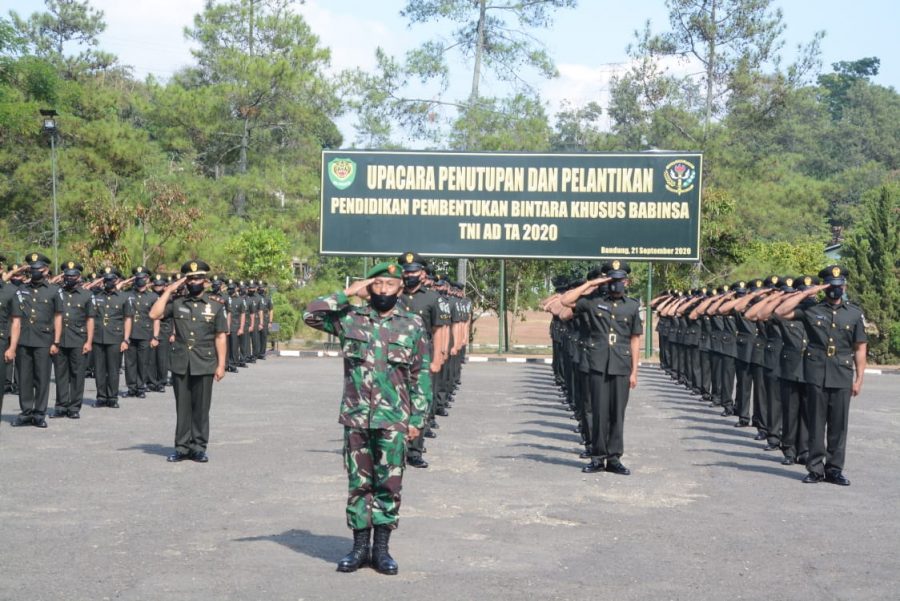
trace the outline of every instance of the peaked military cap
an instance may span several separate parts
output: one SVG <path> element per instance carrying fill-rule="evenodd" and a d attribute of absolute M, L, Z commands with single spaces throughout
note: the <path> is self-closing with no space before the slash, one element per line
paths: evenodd
<path fill-rule="evenodd" d="M 795 282 L 795 286 L 800 290 L 804 290 L 810 287 L 819 285 L 820 281 L 818 277 L 809 275 L 805 275 L 797 278 L 798 282 Z"/>
<path fill-rule="evenodd" d="M 837 286 L 846 284 L 848 272 L 843 266 L 835 265 L 830 265 L 819 272 L 818 276 L 826 284 Z"/>
<path fill-rule="evenodd" d="M 162 274 L 156 273 L 152 279 L 151 284 L 154 286 L 163 286 L 167 284 L 167 280 Z"/>
<path fill-rule="evenodd" d="M 51 263 L 49 258 L 47 256 L 37 252 L 27 254 L 26 259 L 27 263 L 32 267 L 36 266 L 45 267 L 49 267 Z"/>
<path fill-rule="evenodd" d="M 386 277 L 400 279 L 401 277 L 402 268 L 399 264 L 391 262 L 382 262 L 373 266 L 366 274 L 366 278 Z"/>
<path fill-rule="evenodd" d="M 412 251 L 408 251 L 403 253 L 398 257 L 397 262 L 402 266 L 404 271 L 417 271 L 422 269 L 425 267 L 426 263 L 425 259 L 420 255 Z"/>
<path fill-rule="evenodd" d="M 80 275 L 83 270 L 83 266 L 79 263 L 75 261 L 68 261 L 63 263 L 59 267 L 59 271 L 67 275 Z"/>
<path fill-rule="evenodd" d="M 765 281 L 762 279 L 757 278 L 757 279 L 752 280 L 750 283 L 750 290 L 754 291 L 761 288 L 765 285 Z"/>
<path fill-rule="evenodd" d="M 799 284 L 799 278 L 792 276 L 784 276 L 780 281 L 779 286 L 783 291 L 788 292 L 792 292 L 796 290 L 796 285 Z"/>
<path fill-rule="evenodd" d="M 780 287 L 781 283 L 781 277 L 776 275 L 772 275 L 765 278 L 764 285 L 769 288 L 775 288 Z"/>
<path fill-rule="evenodd" d="M 747 282 L 743 280 L 738 281 L 731 284 L 731 289 L 738 292 L 746 292 L 747 288 Z"/>
<path fill-rule="evenodd" d="M 194 259 L 184 263 L 181 268 L 181 274 L 185 276 L 206 275 L 210 269 L 209 265 L 205 262 L 199 259 Z"/>
<path fill-rule="evenodd" d="M 133 276 L 145 276 L 149 277 L 149 272 L 145 266 L 140 265 L 133 268 L 132 273 Z"/>
<path fill-rule="evenodd" d="M 627 261 L 616 259 L 614 260 L 605 262 L 602 266 L 602 271 L 605 275 L 614 279 L 623 279 L 632 271 Z"/>
<path fill-rule="evenodd" d="M 112 267 L 106 267 L 101 270 L 103 278 L 108 280 L 122 278 L 121 274 L 116 268 Z"/>

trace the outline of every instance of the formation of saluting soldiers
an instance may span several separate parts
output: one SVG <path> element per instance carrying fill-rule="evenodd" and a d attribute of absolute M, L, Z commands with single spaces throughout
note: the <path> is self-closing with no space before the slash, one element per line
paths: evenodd
<path fill-rule="evenodd" d="M 25 263 L 6 266 L 6 258 L 0 257 L 0 406 L 6 391 L 18 393 L 20 412 L 11 425 L 47 428 L 47 418 L 81 418 L 86 375 L 96 380 L 96 407 L 118 408 L 121 397 L 145 398 L 148 392 L 165 392 L 166 385 L 173 385 L 178 413 L 175 452 L 168 460 L 207 462 L 208 420 L 212 381 L 266 357 L 268 327 L 273 319 L 273 305 L 265 283 L 255 280 L 234 282 L 219 276 L 208 279 L 209 266 L 201 260 L 185 262 L 179 275 L 152 274 L 145 266 L 135 266 L 127 279 L 113 266 L 85 276 L 82 264 L 76 261 L 63 262 L 53 277 L 49 258 L 36 252 L 27 254 Z M 51 374 L 55 375 L 56 397 L 53 409 L 49 410 Z M 120 371 L 124 363 L 126 390 L 120 393 Z"/>
<path fill-rule="evenodd" d="M 555 293 L 542 301 L 542 308 L 553 315 L 550 328 L 553 351 L 553 368 L 554 378 L 577 422 L 576 432 L 580 433 L 584 449 L 580 457 L 591 461 L 581 469 L 586 473 L 605 471 L 621 475 L 630 475 L 630 471 L 623 463 L 625 413 L 631 390 L 637 386 L 640 339 L 643 331 L 639 301 L 626 295 L 631 268 L 625 260 L 612 260 L 591 270 L 584 278 L 554 277 Z"/>
<path fill-rule="evenodd" d="M 650 302 L 657 313 L 661 368 L 676 381 L 702 400 L 722 408 L 722 417 L 736 416 L 735 428 L 754 427 L 757 431 L 755 439 L 765 444 L 765 451 L 781 451 L 783 465 L 802 464 L 808 471 L 803 483 L 829 482 L 845 486 L 851 484 L 844 474 L 850 398 L 859 394 L 865 373 L 867 340 L 862 310 L 845 299 L 848 271 L 840 265 L 830 265 L 817 274 L 792 277 L 773 276 L 683 292 L 667 291 Z"/>
<path fill-rule="evenodd" d="M 369 564 L 382 574 L 396 575 L 399 567 L 388 551 L 389 537 L 398 524 L 404 467 L 426 468 L 424 438 L 436 438 L 437 416 L 448 416 L 460 377 L 470 333 L 472 302 L 463 295 L 462 286 L 435 274 L 434 269 L 416 252 L 405 252 L 394 262 L 380 263 L 367 272 L 365 279 L 352 283 L 347 289 L 313 300 L 304 310 L 304 321 L 309 326 L 338 337 L 344 359 L 344 388 L 338 421 L 344 428 L 344 459 L 349 491 L 346 507 L 347 526 L 353 531 L 353 549 L 337 563 L 338 572 L 352 572 Z M 351 304 L 352 297 L 364 300 L 364 304 Z"/>

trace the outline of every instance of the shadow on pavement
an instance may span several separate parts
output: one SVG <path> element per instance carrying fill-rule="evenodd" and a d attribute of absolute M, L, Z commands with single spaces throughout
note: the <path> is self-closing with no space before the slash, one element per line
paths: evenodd
<path fill-rule="evenodd" d="M 315 534 L 307 530 L 292 529 L 279 534 L 264 535 L 234 539 L 235 542 L 247 542 L 270 541 L 280 544 L 296 552 L 328 562 L 336 562 L 347 553 L 352 545 L 350 537 L 341 537 Z"/>
<path fill-rule="evenodd" d="M 715 443 L 736 445 L 743 446 L 760 450 L 762 449 L 764 445 L 757 441 L 752 441 L 752 439 L 742 439 L 722 438 L 714 436 L 694 436 L 681 438 L 684 440 L 701 440 Z"/>
<path fill-rule="evenodd" d="M 516 460 L 523 459 L 542 463 L 580 468 L 587 464 L 586 460 L 582 461 L 569 459 L 558 458 L 535 454 L 524 454 L 520 455 L 496 456 L 497 459 L 509 459 Z"/>
<path fill-rule="evenodd" d="M 118 449 L 120 451 L 126 451 L 139 450 L 152 455 L 167 456 L 173 452 L 173 448 L 174 447 L 151 443 L 146 443 Z"/>
<path fill-rule="evenodd" d="M 782 468 L 759 465 L 750 465 L 729 461 L 724 461 L 720 462 L 696 464 L 693 465 L 704 467 L 724 467 L 733 468 L 741 471 L 745 471 L 768 474 L 782 477 L 797 481 L 799 483 L 806 474 L 805 470 L 801 471 L 791 471 Z M 736 455 L 753 457 L 759 459 L 755 455 L 741 453 Z M 735 453 L 725 453 L 729 455 Z"/>

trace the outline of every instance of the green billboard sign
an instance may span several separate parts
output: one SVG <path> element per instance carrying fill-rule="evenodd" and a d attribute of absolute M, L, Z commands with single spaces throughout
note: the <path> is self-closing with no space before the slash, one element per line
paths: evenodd
<path fill-rule="evenodd" d="M 413 151 L 403 152 L 342 150 L 323 152 L 320 253 L 338 255 L 392 255 L 411 249 L 427 256 L 568 259 L 622 258 L 639 260 L 699 261 L 702 154 L 690 152 L 540 154 L 536 153 L 468 153 Z"/>

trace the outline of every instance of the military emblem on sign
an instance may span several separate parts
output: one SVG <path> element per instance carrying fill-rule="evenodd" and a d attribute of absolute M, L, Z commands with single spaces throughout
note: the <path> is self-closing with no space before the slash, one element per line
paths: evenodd
<path fill-rule="evenodd" d="M 357 172 L 357 168 L 355 164 L 351 159 L 345 158 L 333 158 L 327 165 L 327 171 L 329 179 L 333 186 L 339 190 L 343 190 L 351 186 L 355 179 Z"/>
<path fill-rule="evenodd" d="M 667 165 L 664 171 L 664 178 L 667 190 L 678 195 L 693 191 L 697 173 L 695 166 L 688 161 L 679 159 L 672 162 Z"/>

